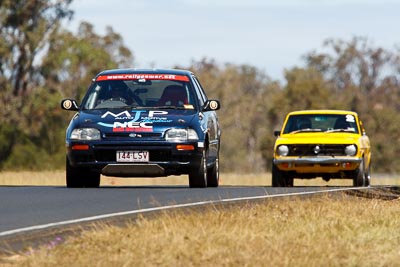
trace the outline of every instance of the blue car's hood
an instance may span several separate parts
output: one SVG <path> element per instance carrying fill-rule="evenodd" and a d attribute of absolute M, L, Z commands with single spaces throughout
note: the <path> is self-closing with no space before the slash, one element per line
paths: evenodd
<path fill-rule="evenodd" d="M 169 127 L 189 127 L 196 114 L 195 110 L 166 109 L 162 110 L 137 110 L 115 109 L 110 110 L 83 110 L 75 117 L 76 123 L 78 123 L 80 127 L 95 127 L 99 129 L 103 132 L 160 132 Z"/>

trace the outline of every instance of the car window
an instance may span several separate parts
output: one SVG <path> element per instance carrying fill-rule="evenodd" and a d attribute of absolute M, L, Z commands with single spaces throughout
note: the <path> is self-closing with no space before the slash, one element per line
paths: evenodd
<path fill-rule="evenodd" d="M 87 94 L 83 100 L 81 106 L 85 109 L 119 108 L 127 106 L 136 107 L 175 107 L 189 109 L 194 109 L 196 104 L 195 97 L 197 97 L 193 92 L 189 82 L 184 81 L 168 80 L 101 80 L 93 83 L 89 89 Z"/>
<path fill-rule="evenodd" d="M 201 85 L 199 81 L 198 81 L 196 77 L 192 77 L 194 81 L 194 84 L 196 88 L 196 91 L 199 102 L 202 107 L 207 100 L 207 98 L 204 91 L 204 90 Z"/>
<path fill-rule="evenodd" d="M 355 116 L 351 114 L 301 114 L 299 115 L 291 115 L 288 119 L 283 132 L 284 134 L 289 133 L 308 131 L 338 132 L 345 132 L 358 133 L 358 129 Z"/>

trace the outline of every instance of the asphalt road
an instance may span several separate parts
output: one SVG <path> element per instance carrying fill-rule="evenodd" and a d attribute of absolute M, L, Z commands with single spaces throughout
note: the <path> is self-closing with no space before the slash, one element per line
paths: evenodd
<path fill-rule="evenodd" d="M 22 252 L 43 245 L 53 245 L 62 242 L 72 235 L 79 235 L 83 230 L 97 227 L 92 223 L 99 221 L 114 224 L 123 225 L 136 218 L 137 214 L 143 214 L 147 216 L 156 216 L 160 210 L 188 207 L 201 208 L 211 204 L 217 205 L 221 203 L 241 204 L 250 201 L 281 197 L 301 196 L 307 198 L 314 194 L 326 193 L 331 195 L 365 197 L 386 200 L 400 199 L 400 188 L 396 186 L 379 186 L 359 188 L 345 187 L 301 187 L 283 188 L 244 186 L 222 186 L 217 188 L 191 189 L 186 186 L 153 186 L 105 187 L 89 189 L 69 189 L 65 187 L 43 186 L 0 186 L 0 266 L 8 256 L 14 255 L 18 251 Z M 341 194 L 343 190 L 347 194 Z"/>
<path fill-rule="evenodd" d="M 94 189 L 71 189 L 63 187 L 41 186 L 1 186 L 0 191 L 0 238 L 20 229 L 49 224 L 81 219 L 94 216 L 154 208 L 187 203 L 216 201 L 241 198 L 270 196 L 314 191 L 337 190 L 339 187 L 298 187 L 288 188 L 225 186 L 217 188 L 193 189 L 183 186 L 174 186 L 106 187 Z"/>

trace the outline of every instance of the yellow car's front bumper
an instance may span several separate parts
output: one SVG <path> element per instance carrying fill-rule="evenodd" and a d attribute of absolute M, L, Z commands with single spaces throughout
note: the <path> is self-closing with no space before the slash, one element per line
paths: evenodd
<path fill-rule="evenodd" d="M 347 157 L 289 157 L 274 159 L 274 163 L 280 170 L 285 171 L 295 171 L 299 173 L 334 173 L 342 171 L 349 171 L 356 170 L 359 166 L 363 158 Z"/>

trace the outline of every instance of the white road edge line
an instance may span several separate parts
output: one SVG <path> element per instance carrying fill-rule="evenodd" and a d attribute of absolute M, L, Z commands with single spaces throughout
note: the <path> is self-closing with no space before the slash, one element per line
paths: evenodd
<path fill-rule="evenodd" d="M 249 200 L 263 199 L 277 197 L 291 196 L 313 194 L 330 192 L 343 191 L 348 191 L 358 189 L 368 189 L 371 187 L 354 187 L 350 188 L 346 188 L 323 190 L 307 192 L 288 193 L 284 194 L 271 195 L 267 195 L 248 197 L 233 198 L 216 200 L 204 201 L 182 204 L 171 205 L 144 209 L 112 213 L 69 220 L 52 223 L 45 224 L 16 229 L 0 232 L 0 237 L 25 232 L 44 229 L 54 227 L 77 223 L 92 221 L 113 217 L 120 216 L 156 211 L 179 208 L 186 207 L 191 207 L 217 203 L 230 202 Z"/>

